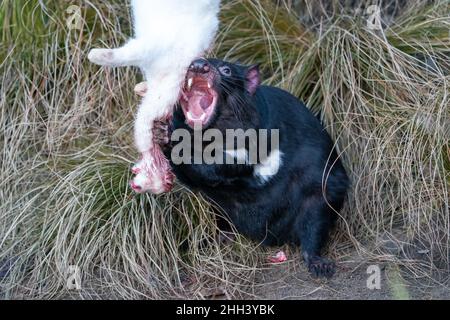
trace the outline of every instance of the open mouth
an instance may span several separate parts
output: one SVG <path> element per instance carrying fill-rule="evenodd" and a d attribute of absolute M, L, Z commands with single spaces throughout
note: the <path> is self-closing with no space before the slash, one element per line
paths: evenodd
<path fill-rule="evenodd" d="M 199 126 L 204 126 L 208 124 L 214 112 L 217 101 L 217 94 L 213 87 L 213 82 L 209 74 L 200 74 L 193 72 L 188 72 L 184 88 L 183 88 L 180 100 L 183 111 L 188 125 L 193 128 Z"/>

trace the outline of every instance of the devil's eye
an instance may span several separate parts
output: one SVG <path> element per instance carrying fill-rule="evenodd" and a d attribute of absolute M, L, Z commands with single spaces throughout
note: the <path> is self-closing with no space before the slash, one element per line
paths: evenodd
<path fill-rule="evenodd" d="M 231 71 L 230 67 L 226 66 L 223 66 L 219 68 L 220 73 L 226 76 L 231 76 L 232 71 Z"/>

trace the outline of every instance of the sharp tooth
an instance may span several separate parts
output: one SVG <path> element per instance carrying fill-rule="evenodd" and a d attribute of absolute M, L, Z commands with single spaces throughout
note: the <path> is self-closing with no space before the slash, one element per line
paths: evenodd
<path fill-rule="evenodd" d="M 211 85 L 208 81 L 208 89 L 211 89 Z"/>
<path fill-rule="evenodd" d="M 193 121 L 200 121 L 204 122 L 205 119 L 206 121 L 207 115 L 206 113 L 203 113 L 200 117 L 196 117 L 190 112 L 192 111 L 188 111 L 186 115 L 187 119 Z"/>
<path fill-rule="evenodd" d="M 191 78 L 189 78 L 188 81 L 188 89 L 189 91 L 192 87 L 193 83 L 193 79 Z"/>

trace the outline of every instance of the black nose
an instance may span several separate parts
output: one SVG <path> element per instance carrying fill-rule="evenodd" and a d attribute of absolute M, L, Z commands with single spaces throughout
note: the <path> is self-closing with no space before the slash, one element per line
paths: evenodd
<path fill-rule="evenodd" d="M 194 61 L 189 68 L 190 71 L 198 73 L 207 73 L 210 71 L 210 67 L 208 61 L 205 59 L 198 59 Z"/>

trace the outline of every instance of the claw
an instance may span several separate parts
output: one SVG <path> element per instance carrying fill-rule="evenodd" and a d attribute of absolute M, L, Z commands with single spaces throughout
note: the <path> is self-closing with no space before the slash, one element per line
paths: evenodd
<path fill-rule="evenodd" d="M 331 278 L 334 274 L 336 270 L 336 266 L 334 262 L 325 258 L 319 257 L 314 257 L 310 259 L 310 260 L 307 264 L 308 270 L 313 277 L 316 278 Z"/>

